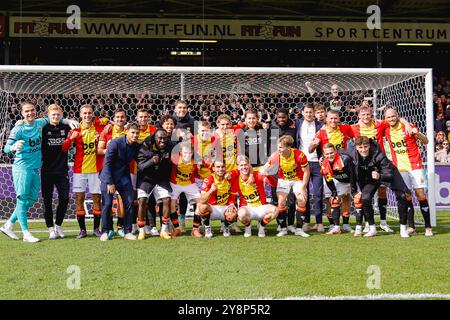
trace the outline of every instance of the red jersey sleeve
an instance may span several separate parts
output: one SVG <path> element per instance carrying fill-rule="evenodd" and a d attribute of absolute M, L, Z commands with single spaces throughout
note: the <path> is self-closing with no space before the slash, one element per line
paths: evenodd
<path fill-rule="evenodd" d="M 212 183 L 213 185 L 214 180 L 212 176 L 209 176 L 203 180 L 203 182 L 202 186 L 201 191 L 208 192 L 210 190 Z"/>
<path fill-rule="evenodd" d="M 73 132 L 76 131 L 80 132 L 80 129 L 71 129 L 65 141 L 62 146 L 62 150 L 63 152 L 67 152 L 70 148 L 71 147 L 73 142 L 70 138 Z M 80 137 L 80 134 L 79 135 Z"/>
<path fill-rule="evenodd" d="M 295 162 L 297 166 L 305 167 L 309 164 L 307 158 L 303 152 L 301 150 L 295 149 L 295 155 L 294 153 Z"/>
<path fill-rule="evenodd" d="M 353 138 L 355 137 L 351 125 L 346 124 L 342 124 L 341 126 L 340 124 L 340 129 L 343 134 L 349 138 Z"/>
<path fill-rule="evenodd" d="M 227 205 L 236 204 L 236 194 L 230 190 L 230 194 Z"/>
<path fill-rule="evenodd" d="M 157 131 L 158 128 L 156 126 L 150 125 L 149 124 L 149 129 L 150 135 Z"/>

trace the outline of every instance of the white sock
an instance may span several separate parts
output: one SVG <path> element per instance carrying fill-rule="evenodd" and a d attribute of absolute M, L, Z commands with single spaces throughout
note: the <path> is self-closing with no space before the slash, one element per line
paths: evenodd
<path fill-rule="evenodd" d="M 369 228 L 370 228 L 370 232 L 371 232 L 375 233 L 376 231 L 376 226 L 374 225 L 370 225 Z"/>
<path fill-rule="evenodd" d="M 25 230 L 27 231 L 23 231 L 23 236 L 26 237 L 32 236 L 30 232 L 28 231 L 30 230 Z"/>
<path fill-rule="evenodd" d="M 49 227 L 48 229 L 49 233 L 54 232 L 54 228 L 53 227 Z"/>
<path fill-rule="evenodd" d="M 168 233 L 168 225 L 167 224 L 163 224 L 161 228 L 161 232 L 165 232 Z"/>
<path fill-rule="evenodd" d="M 10 220 L 7 220 L 5 224 L 4 223 L 4 228 L 7 229 L 11 228 L 13 225 Z"/>
<path fill-rule="evenodd" d="M 406 232 L 407 230 L 407 226 L 405 225 L 400 225 L 400 231 L 402 232 Z"/>
<path fill-rule="evenodd" d="M 361 232 L 362 228 L 362 226 L 360 225 L 358 225 L 355 227 L 356 231 L 357 232 Z"/>
<path fill-rule="evenodd" d="M 386 220 L 380 220 L 380 225 L 387 225 L 387 224 Z"/>

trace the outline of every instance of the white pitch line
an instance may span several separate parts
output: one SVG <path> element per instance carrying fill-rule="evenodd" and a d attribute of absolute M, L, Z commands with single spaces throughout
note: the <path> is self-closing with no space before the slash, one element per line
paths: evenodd
<path fill-rule="evenodd" d="M 383 294 L 361 295 L 360 296 L 356 295 L 328 296 L 308 296 L 288 297 L 280 299 L 282 300 L 369 300 L 392 299 L 416 299 L 433 298 L 450 299 L 450 294 L 434 293 L 417 293 L 413 294 L 409 293 L 396 293 L 392 294 L 388 293 Z M 273 298 L 269 297 L 267 298 L 257 298 L 257 300 L 272 300 Z"/>

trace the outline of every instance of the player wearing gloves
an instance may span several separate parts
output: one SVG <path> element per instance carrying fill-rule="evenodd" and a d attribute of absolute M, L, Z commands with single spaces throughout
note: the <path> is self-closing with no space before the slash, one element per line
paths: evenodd
<path fill-rule="evenodd" d="M 13 224 L 19 220 L 23 233 L 23 241 L 32 243 L 40 241 L 28 231 L 27 214 L 28 209 L 37 201 L 39 192 L 40 184 L 39 170 L 42 164 L 42 155 L 41 151 L 42 141 L 42 128 L 49 123 L 49 118 L 36 119 L 36 109 L 34 103 L 26 102 L 21 105 L 21 113 L 24 118 L 23 124 L 17 124 L 12 130 L 4 149 L 5 153 L 10 153 L 15 152 L 14 163 L 12 169 L 13 179 L 17 200 L 16 207 L 13 213 L 9 219 L 0 229 L 0 231 L 12 239 L 16 240 L 20 239 L 13 233 Z M 78 124 L 76 121 L 66 120 L 62 120 L 62 122 L 74 127 Z"/>

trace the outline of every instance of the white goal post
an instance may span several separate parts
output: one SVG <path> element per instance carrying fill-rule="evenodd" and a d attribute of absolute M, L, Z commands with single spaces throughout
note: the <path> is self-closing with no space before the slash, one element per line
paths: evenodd
<path fill-rule="evenodd" d="M 85 102 L 92 103 L 100 115 L 109 115 L 117 107 L 125 108 L 130 119 L 138 107 L 144 105 L 153 113 L 152 121 L 157 122 L 159 116 L 171 111 L 171 104 L 180 97 L 187 101 L 192 115 L 200 117 L 205 110 L 212 117 L 223 112 L 241 111 L 252 106 L 257 108 L 262 116 L 273 120 L 273 110 L 279 107 L 289 108 L 293 119 L 298 117 L 298 107 L 307 102 L 320 101 L 328 96 L 333 85 L 337 85 L 346 105 L 351 107 L 346 111 L 346 118 L 356 123 L 356 115 L 351 108 L 362 104 L 364 100 L 369 101 L 378 118 L 382 115 L 383 105 L 393 105 L 401 116 L 417 125 L 428 136 L 429 144 L 421 147 L 425 166 L 432 226 L 436 225 L 435 189 L 433 96 L 432 89 L 432 69 L 366 68 L 264 68 L 242 67 L 163 67 L 87 66 L 0 66 L 0 147 L 0 218 L 4 219 L 12 213 L 15 201 L 10 172 L 11 158 L 2 152 L 8 133 L 18 116 L 15 107 L 25 100 L 35 100 L 40 113 L 51 103 L 59 103 L 63 109 L 65 117 L 77 116 L 76 107 Z M 31 210 L 32 218 L 40 217 L 42 203 L 38 202 Z M 395 216 L 394 206 L 389 206 L 389 214 Z M 416 210 L 416 217 L 420 223 L 421 213 Z M 68 210 L 73 210 L 72 199 Z"/>

